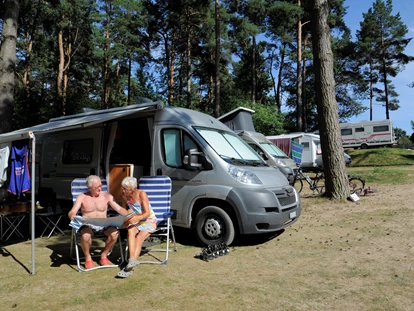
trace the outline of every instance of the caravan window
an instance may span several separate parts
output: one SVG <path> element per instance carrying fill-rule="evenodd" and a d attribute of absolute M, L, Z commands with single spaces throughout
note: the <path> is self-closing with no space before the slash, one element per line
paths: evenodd
<path fill-rule="evenodd" d="M 341 135 L 344 136 L 348 135 L 352 135 L 352 129 L 341 129 Z"/>
<path fill-rule="evenodd" d="M 380 126 L 374 126 L 373 128 L 373 132 L 380 132 L 389 131 L 389 129 L 388 125 L 384 125 Z"/>
<path fill-rule="evenodd" d="M 364 128 L 362 127 L 358 127 L 360 128 L 355 128 L 355 132 L 364 132 Z"/>
<path fill-rule="evenodd" d="M 168 166 L 175 167 L 182 167 L 183 165 L 182 160 L 186 150 L 191 149 L 195 149 L 199 150 L 198 146 L 190 136 L 186 133 L 181 130 L 177 129 L 165 129 L 162 133 L 164 152 L 163 157 L 165 162 Z"/>
<path fill-rule="evenodd" d="M 62 164 L 89 164 L 92 162 L 93 154 L 93 139 L 81 139 L 79 140 L 70 140 L 64 141 L 63 147 Z"/>
<path fill-rule="evenodd" d="M 303 150 L 309 150 L 309 145 L 310 147 L 309 142 L 301 142 L 301 143 L 303 146 Z"/>

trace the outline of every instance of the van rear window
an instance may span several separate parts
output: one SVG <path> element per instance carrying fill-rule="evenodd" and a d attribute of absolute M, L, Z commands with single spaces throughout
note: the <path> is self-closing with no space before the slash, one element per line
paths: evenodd
<path fill-rule="evenodd" d="M 83 139 L 79 140 L 69 140 L 65 141 L 63 145 L 63 149 L 62 164 L 87 164 L 91 163 L 93 154 L 93 139 Z"/>

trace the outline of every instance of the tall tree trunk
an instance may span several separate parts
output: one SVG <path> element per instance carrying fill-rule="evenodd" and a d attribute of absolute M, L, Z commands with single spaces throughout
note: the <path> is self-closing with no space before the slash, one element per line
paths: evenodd
<path fill-rule="evenodd" d="M 187 108 L 191 108 L 191 86 L 192 88 L 191 81 L 191 28 L 188 29 L 187 42 L 187 48 L 186 57 L 187 55 L 186 64 L 186 81 L 187 97 L 186 95 Z"/>
<path fill-rule="evenodd" d="M 60 28 L 58 34 L 58 40 L 59 60 L 58 66 L 57 79 L 56 84 L 58 101 L 61 106 L 60 108 L 61 110 L 62 115 L 65 115 L 65 111 L 64 111 L 62 103 L 63 103 L 63 81 L 64 61 L 65 63 L 64 57 L 63 36 L 63 32 L 62 28 Z"/>
<path fill-rule="evenodd" d="M 307 118 L 308 112 L 307 107 L 308 107 L 306 99 L 305 83 L 306 79 L 306 64 L 307 58 L 303 56 L 302 75 L 302 92 L 301 90 L 302 98 L 302 106 L 303 110 L 302 115 L 302 126 L 304 131 L 307 131 L 308 127 Z M 304 49 L 306 52 L 306 48 L 308 43 L 308 36 L 305 36 L 304 45 Z"/>
<path fill-rule="evenodd" d="M 257 82 L 256 56 L 256 40 L 255 36 L 253 36 L 252 53 L 252 92 L 251 96 L 253 105 L 255 105 L 256 101 L 256 86 Z"/>
<path fill-rule="evenodd" d="M 26 32 L 25 36 L 25 40 L 26 54 L 25 59 L 24 72 L 22 77 L 22 81 L 25 88 L 26 95 L 26 99 L 29 100 L 30 98 L 30 88 L 31 68 L 31 54 L 33 47 L 33 41 L 29 32 Z"/>
<path fill-rule="evenodd" d="M 328 25 L 329 5 L 328 0 L 312 0 L 312 37 L 315 72 L 315 80 L 316 98 L 319 122 L 319 127 L 325 175 L 326 196 L 333 199 L 343 200 L 347 198 L 350 194 L 345 165 L 341 136 L 339 124 L 338 111 L 335 95 L 335 85 L 333 65 L 333 55 L 331 47 L 331 41 L 330 30 Z"/>
<path fill-rule="evenodd" d="M 303 125 L 302 121 L 303 117 L 302 88 L 302 69 L 301 65 L 302 61 L 302 30 L 301 15 L 299 15 L 297 25 L 297 94 L 296 98 L 297 104 L 296 110 L 297 108 L 297 131 L 302 132 L 303 130 Z M 301 1 L 299 0 L 298 1 L 298 5 L 300 8 L 301 4 Z"/>
<path fill-rule="evenodd" d="M 282 51 L 280 55 L 280 62 L 278 75 L 278 79 L 276 95 L 277 101 L 278 111 L 281 112 L 281 105 L 282 105 L 281 101 L 281 97 L 282 79 L 283 81 L 282 76 L 284 65 L 285 61 L 284 63 L 285 58 L 287 42 L 285 41 L 284 40 Z"/>
<path fill-rule="evenodd" d="M 369 94 L 370 102 L 370 121 L 374 120 L 373 119 L 373 100 L 374 96 L 373 89 L 373 62 L 371 57 L 369 66 L 370 74 L 369 88 L 370 96 Z"/>
<path fill-rule="evenodd" d="M 8 132 L 12 130 L 12 118 L 14 106 L 15 67 L 16 63 L 16 50 L 17 36 L 18 18 L 20 6 L 20 2 L 17 0 L 6 0 L 4 4 L 3 26 L 1 36 L 0 59 L 0 113 L 1 117 L 0 128 L 0 133 Z"/>
<path fill-rule="evenodd" d="M 214 115 L 217 119 L 220 115 L 220 60 L 221 56 L 220 53 L 220 47 L 221 49 L 220 41 L 221 37 L 220 22 L 220 9 L 219 0 L 215 0 L 215 39 L 216 43 L 215 52 L 215 103 Z"/>

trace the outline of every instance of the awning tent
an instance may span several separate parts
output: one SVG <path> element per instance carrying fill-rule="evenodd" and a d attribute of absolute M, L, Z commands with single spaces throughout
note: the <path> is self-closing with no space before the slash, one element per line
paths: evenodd
<path fill-rule="evenodd" d="M 140 104 L 103 110 L 95 110 L 83 113 L 51 119 L 48 123 L 41 124 L 28 128 L 18 130 L 11 132 L 0 134 L 0 143 L 7 143 L 18 140 L 27 139 L 31 139 L 32 150 L 31 153 L 31 190 L 35 189 L 35 157 L 36 135 L 41 134 L 62 131 L 79 128 L 86 128 L 100 123 L 134 114 L 143 110 L 155 110 L 162 109 L 163 106 L 161 102 L 152 102 L 150 103 Z M 35 191 L 31 191 L 31 231 L 32 253 L 32 269 L 31 274 L 35 274 L 35 197 Z"/>

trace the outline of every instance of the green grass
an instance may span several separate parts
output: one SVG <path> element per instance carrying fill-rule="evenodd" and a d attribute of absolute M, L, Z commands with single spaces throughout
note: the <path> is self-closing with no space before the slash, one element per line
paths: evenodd
<path fill-rule="evenodd" d="M 352 165 L 346 169 L 351 176 L 359 176 L 366 180 L 366 185 L 375 184 L 406 184 L 412 182 L 414 175 L 414 150 L 395 148 L 379 148 L 375 149 L 355 150 L 350 150 L 346 152 L 352 157 Z"/>
<path fill-rule="evenodd" d="M 370 166 L 374 167 L 379 166 L 387 166 L 410 165 L 414 165 L 414 150 L 397 148 L 377 148 L 375 149 L 353 150 L 346 151 L 352 158 L 352 163 L 351 167 L 363 167 Z"/>

